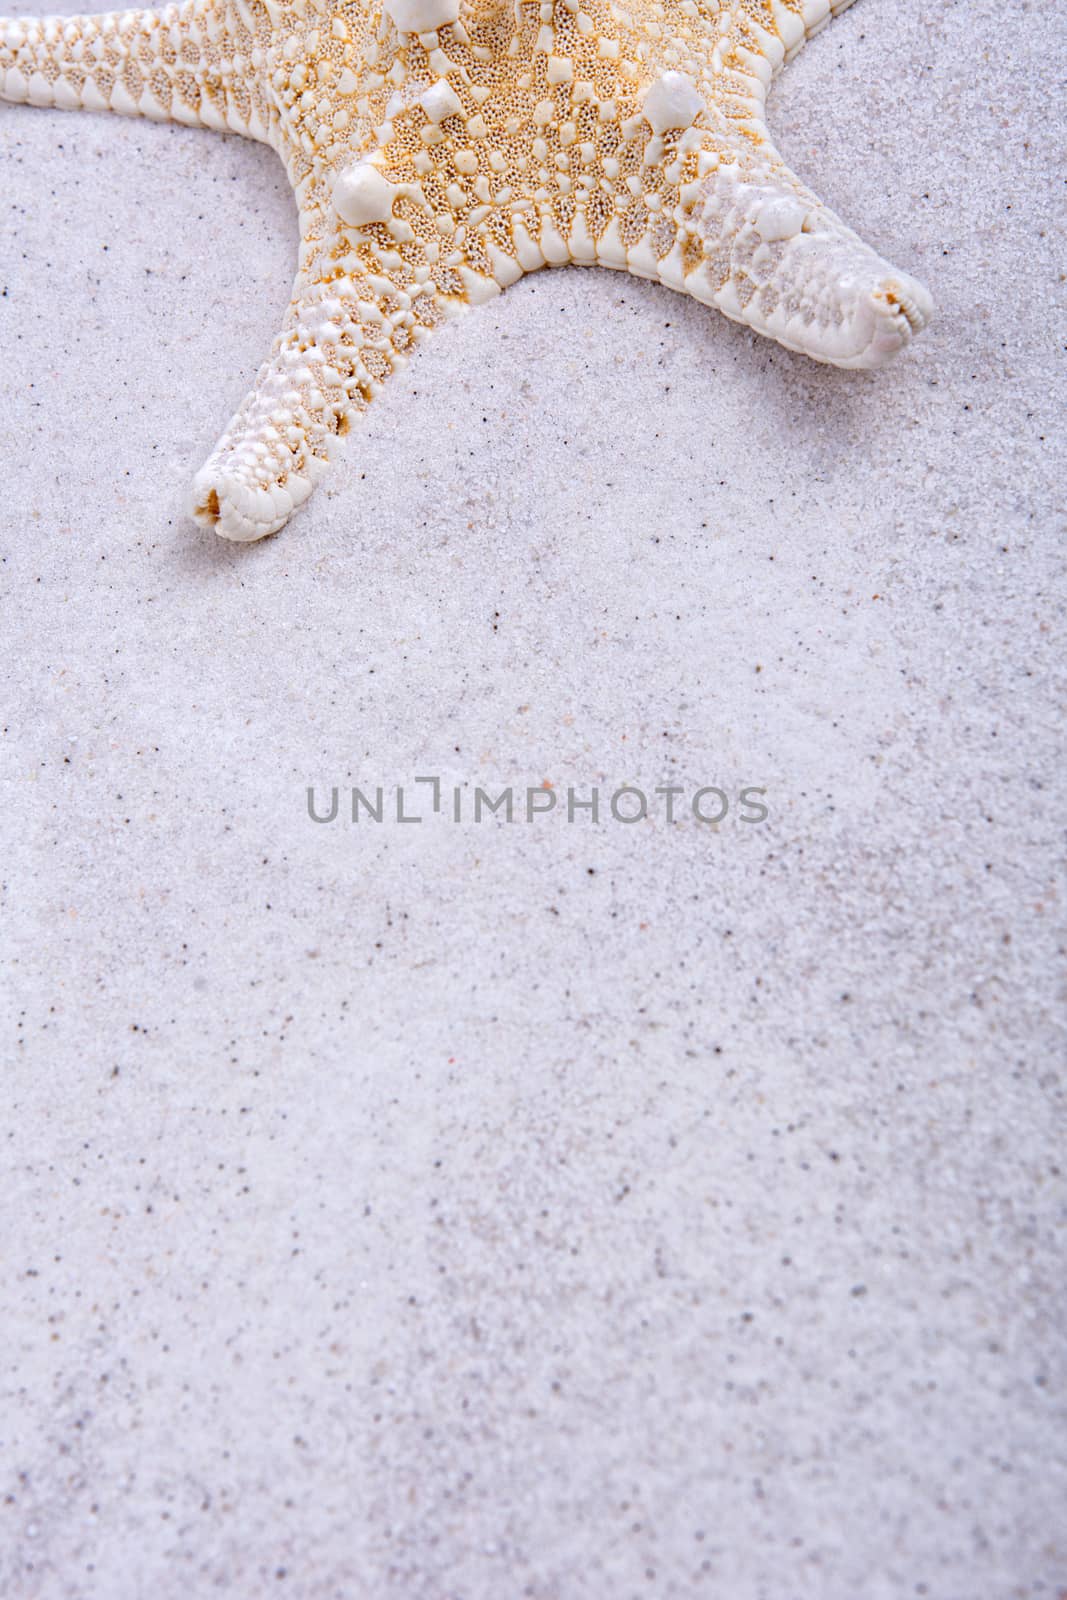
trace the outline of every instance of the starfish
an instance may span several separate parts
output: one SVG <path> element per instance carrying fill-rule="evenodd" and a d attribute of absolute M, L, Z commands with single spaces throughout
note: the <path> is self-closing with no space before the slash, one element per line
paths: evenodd
<path fill-rule="evenodd" d="M 43 106 L 136 114 L 242 134 L 269 144 L 284 159 L 299 209 L 300 249 L 292 300 L 267 362 L 193 485 L 192 515 L 228 539 L 251 540 L 277 531 L 311 492 L 341 436 L 422 338 L 451 316 L 545 265 L 586 264 L 621 269 L 682 291 L 815 360 L 852 368 L 879 367 L 923 327 L 933 308 L 927 291 L 868 247 L 788 169 L 764 122 L 767 88 L 775 73 L 847 0 L 184 0 L 165 9 L 0 22 L 0 98 Z"/>

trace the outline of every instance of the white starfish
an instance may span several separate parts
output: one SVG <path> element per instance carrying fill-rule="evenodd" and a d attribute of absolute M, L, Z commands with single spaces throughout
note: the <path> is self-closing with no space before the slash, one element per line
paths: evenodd
<path fill-rule="evenodd" d="M 877 367 L 901 348 L 929 317 L 932 303 L 923 287 L 882 260 L 789 172 L 764 125 L 765 98 L 772 75 L 846 0 L 474 0 L 187 0 L 166 10 L 0 22 L 0 96 L 10 101 L 144 115 L 237 132 L 269 143 L 285 160 L 299 208 L 301 247 L 291 305 L 267 363 L 194 484 L 193 515 L 230 539 L 249 540 L 274 532 L 307 497 L 340 435 L 422 336 L 448 316 L 547 264 L 600 264 L 659 280 L 820 361 L 847 367 Z"/>

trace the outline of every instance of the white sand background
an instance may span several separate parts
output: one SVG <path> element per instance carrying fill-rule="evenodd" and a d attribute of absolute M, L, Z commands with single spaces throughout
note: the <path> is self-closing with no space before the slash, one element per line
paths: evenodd
<path fill-rule="evenodd" d="M 797 59 L 773 92 L 774 125 L 793 164 L 868 239 L 932 287 L 939 318 L 896 366 L 873 376 L 821 370 L 663 289 L 598 270 L 544 272 L 440 333 L 388 387 L 305 512 L 263 545 L 230 547 L 184 519 L 186 488 L 265 354 L 287 298 L 297 234 L 285 177 L 268 149 L 176 127 L 0 106 L 4 945 L 0 1578 L 2 1600 L 258 1600 L 659 1600 L 1057 1600 L 1067 1588 L 1061 822 L 1063 184 L 1055 115 L 1064 57 L 1059 6 L 862 0 Z M 314 825 L 306 786 L 408 784 L 417 773 L 473 787 L 668 785 L 766 786 L 767 823 L 602 819 Z"/>

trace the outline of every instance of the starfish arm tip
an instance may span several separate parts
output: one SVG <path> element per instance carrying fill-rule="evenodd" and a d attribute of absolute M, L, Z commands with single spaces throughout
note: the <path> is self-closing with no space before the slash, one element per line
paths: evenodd
<path fill-rule="evenodd" d="M 932 297 L 923 285 L 883 259 L 802 186 L 784 167 L 767 165 L 752 173 L 735 167 L 719 168 L 705 179 L 699 200 L 686 221 L 683 246 L 700 254 L 680 286 L 687 292 L 793 350 L 825 364 L 854 369 L 882 367 L 928 324 L 934 312 Z"/>
<path fill-rule="evenodd" d="M 232 542 L 250 543 L 276 532 L 285 525 L 294 510 L 309 497 L 313 484 L 307 479 L 290 474 L 284 484 L 258 486 L 237 471 L 212 458 L 197 475 L 193 483 L 190 498 L 190 516 L 200 525 L 213 529 L 217 535 Z"/>
<path fill-rule="evenodd" d="M 913 338 L 927 326 L 935 312 L 934 302 L 928 290 L 918 280 L 902 274 L 893 274 L 884 278 L 870 293 L 870 338 L 855 365 L 868 369 L 882 367 L 909 344 Z"/>
<path fill-rule="evenodd" d="M 768 332 L 819 362 L 850 370 L 875 370 L 883 367 L 901 353 L 927 325 L 935 312 L 932 297 L 918 280 L 901 273 L 870 252 L 860 265 L 829 278 L 815 315 L 807 305 L 792 325 L 788 324 L 783 336 L 772 326 L 762 327 L 754 317 L 753 324 L 759 332 Z"/>

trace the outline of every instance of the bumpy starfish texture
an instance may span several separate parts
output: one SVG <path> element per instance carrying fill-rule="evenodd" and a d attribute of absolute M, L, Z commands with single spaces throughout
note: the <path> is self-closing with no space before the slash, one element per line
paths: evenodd
<path fill-rule="evenodd" d="M 248 541 L 276 531 L 311 493 L 335 442 L 427 331 L 546 264 L 599 264 L 660 281 L 817 360 L 844 367 L 877 367 L 907 343 L 932 312 L 926 289 L 879 258 L 791 173 L 773 145 L 763 116 L 771 76 L 848 0 L 426 0 L 185 0 L 164 10 L 0 22 L 0 98 L 43 106 L 117 111 L 237 132 L 270 144 L 284 159 L 299 207 L 301 246 L 291 306 L 253 388 L 195 481 L 192 514 L 227 538 Z"/>

